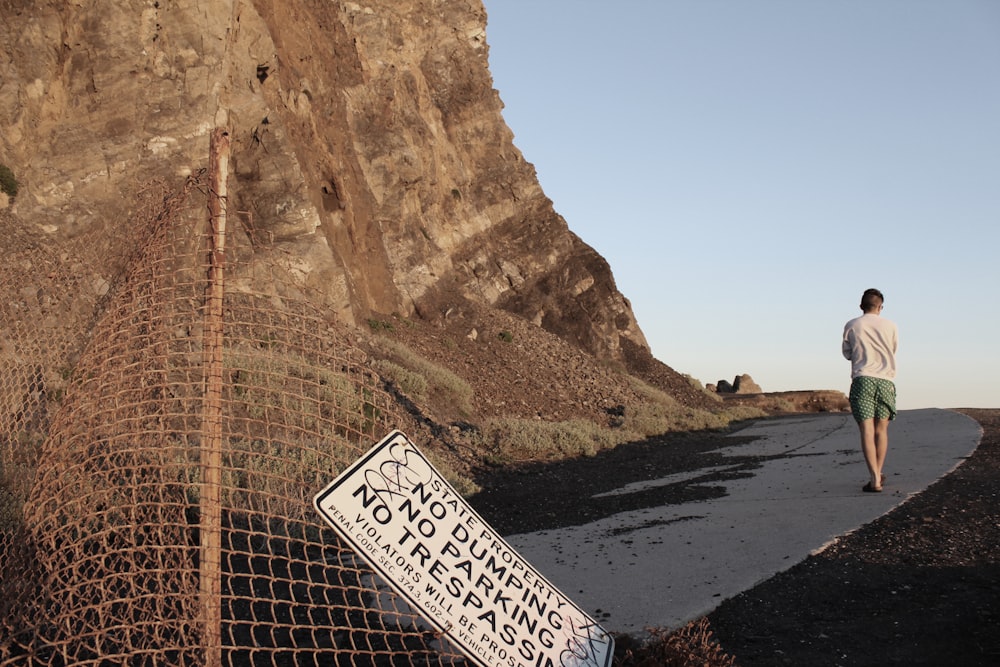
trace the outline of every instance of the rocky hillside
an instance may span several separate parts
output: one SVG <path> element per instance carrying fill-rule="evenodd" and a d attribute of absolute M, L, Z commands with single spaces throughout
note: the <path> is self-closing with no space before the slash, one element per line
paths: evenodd
<path fill-rule="evenodd" d="M 367 335 L 372 327 L 473 383 L 473 404 L 460 410 L 446 399 L 420 408 L 437 424 L 502 415 L 558 420 L 583 417 L 599 422 L 613 418 L 635 395 L 625 370 L 692 410 L 718 410 L 720 403 L 652 356 L 626 298 L 618 291 L 608 263 L 571 231 L 541 190 L 533 168 L 514 145 L 488 68 L 487 17 L 481 0 L 176 0 L 110 0 L 100 3 L 0 0 L 0 46 L 7 57 L 0 64 L 0 162 L 17 178 L 17 197 L 4 200 L 3 219 L 37 246 L 51 246 L 54 263 L 61 245 L 82 239 L 92 257 L 112 257 L 116 241 L 151 184 L 175 188 L 207 167 L 209 132 L 225 127 L 231 139 L 229 209 L 239 222 L 236 242 L 279 261 L 290 281 L 309 289 L 340 322 Z M 110 280 L 115 267 L 96 259 L 73 267 L 79 281 L 99 288 Z"/>
<path fill-rule="evenodd" d="M 627 300 L 617 290 L 608 263 L 572 233 L 540 189 L 533 169 L 514 145 L 489 73 L 485 10 L 480 0 L 376 0 L 366 3 L 306 0 L 112 0 L 100 3 L 7 1 L 2 3 L 0 85 L 0 162 L 14 171 L 20 186 L 13 210 L 23 224 L 42 227 L 50 237 L 115 236 L 113 223 L 150 180 L 179 182 L 206 166 L 210 129 L 227 127 L 233 140 L 230 195 L 249 239 L 290 252 L 289 270 L 321 294 L 344 322 L 357 323 L 382 313 L 434 320 L 467 301 L 513 312 L 600 357 L 622 359 L 622 341 L 647 347 Z"/>

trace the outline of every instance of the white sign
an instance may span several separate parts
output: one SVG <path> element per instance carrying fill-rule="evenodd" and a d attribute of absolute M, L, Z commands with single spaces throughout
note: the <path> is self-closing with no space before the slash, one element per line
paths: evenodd
<path fill-rule="evenodd" d="M 610 667 L 613 657 L 614 639 L 514 551 L 443 478 L 402 432 L 393 431 L 316 496 L 313 503 L 322 516 L 388 583 L 441 632 L 447 635 L 476 664 L 485 667 Z"/>

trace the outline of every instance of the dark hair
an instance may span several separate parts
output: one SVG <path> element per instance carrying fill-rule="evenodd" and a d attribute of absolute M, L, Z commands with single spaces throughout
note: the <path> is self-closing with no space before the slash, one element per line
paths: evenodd
<path fill-rule="evenodd" d="M 883 294 L 877 289 L 871 288 L 866 290 L 863 294 L 860 306 L 864 312 L 871 312 L 884 302 Z"/>

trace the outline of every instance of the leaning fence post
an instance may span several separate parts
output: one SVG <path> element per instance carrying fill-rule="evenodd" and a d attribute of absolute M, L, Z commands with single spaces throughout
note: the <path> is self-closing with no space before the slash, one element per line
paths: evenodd
<path fill-rule="evenodd" d="M 205 389 L 202 420 L 200 509 L 200 604 L 203 627 L 206 667 L 221 666 L 221 561 L 222 539 L 221 484 L 222 453 L 223 313 L 227 182 L 229 153 L 229 134 L 220 127 L 211 132 L 209 152 L 209 184 L 208 203 L 210 218 L 210 245 L 204 333 L 204 347 Z"/>

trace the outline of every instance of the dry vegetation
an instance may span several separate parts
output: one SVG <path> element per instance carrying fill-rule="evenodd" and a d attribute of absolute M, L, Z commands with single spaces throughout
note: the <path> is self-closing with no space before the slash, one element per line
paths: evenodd
<path fill-rule="evenodd" d="M 711 630 L 707 619 L 703 618 L 692 622 L 679 630 L 673 631 L 662 628 L 648 628 L 648 638 L 643 644 L 636 643 L 629 637 L 617 637 L 615 667 L 736 667 L 735 658 L 724 651 L 719 645 Z"/>
<path fill-rule="evenodd" d="M 623 363 L 599 360 L 542 329 L 502 311 L 481 312 L 470 308 L 432 323 L 395 317 L 369 320 L 363 342 L 371 357 L 371 364 L 418 423 L 430 426 L 455 455 L 449 463 L 446 450 L 433 451 L 450 471 L 450 481 L 467 492 L 475 492 L 477 470 L 491 466 L 550 461 L 595 454 L 603 450 L 669 432 L 725 429 L 731 422 L 767 415 L 762 407 L 725 403 L 694 380 L 659 364 L 658 374 L 645 379 L 627 372 Z"/>

